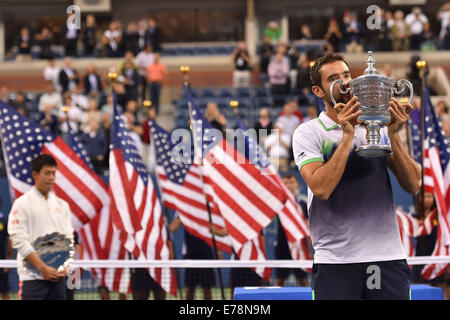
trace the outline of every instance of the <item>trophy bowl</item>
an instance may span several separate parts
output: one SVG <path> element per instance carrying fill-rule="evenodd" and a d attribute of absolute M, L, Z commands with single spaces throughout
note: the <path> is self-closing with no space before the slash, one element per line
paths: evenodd
<path fill-rule="evenodd" d="M 409 81 L 402 79 L 397 82 L 390 78 L 379 74 L 374 67 L 375 61 L 372 56 L 372 51 L 368 51 L 368 66 L 363 75 L 351 80 L 346 84 L 341 78 L 332 82 L 330 89 L 330 98 L 334 105 L 336 105 L 333 90 L 337 83 L 340 94 L 346 94 L 350 93 L 353 96 L 357 96 L 360 103 L 360 109 L 362 113 L 358 118 L 366 128 L 367 132 L 366 138 L 368 143 L 358 147 L 356 151 L 360 156 L 367 157 L 384 157 L 392 152 L 388 144 L 380 144 L 381 136 L 380 131 L 382 127 L 390 122 L 391 116 L 389 109 L 389 102 L 394 95 L 402 93 L 407 87 L 409 90 L 409 104 L 413 96 L 413 89 L 412 85 Z"/>
<path fill-rule="evenodd" d="M 36 253 L 45 264 L 56 269 L 56 270 L 61 271 L 70 266 L 73 260 L 75 250 L 74 247 L 74 241 L 66 236 L 57 232 L 56 232 L 37 238 L 33 243 L 33 247 Z M 40 273 L 31 263 L 24 261 L 23 269 L 30 275 L 39 277 Z"/>

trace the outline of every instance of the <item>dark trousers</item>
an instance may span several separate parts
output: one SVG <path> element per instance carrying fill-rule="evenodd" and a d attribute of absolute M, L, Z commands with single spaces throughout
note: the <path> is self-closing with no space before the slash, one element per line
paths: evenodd
<path fill-rule="evenodd" d="M 155 108 L 157 114 L 159 112 L 160 100 L 160 94 L 162 85 L 158 82 L 150 82 L 149 86 L 150 88 L 150 98 L 152 103 L 152 107 Z"/>
<path fill-rule="evenodd" d="M 140 78 L 141 88 L 142 86 L 141 93 L 142 101 L 147 100 L 147 93 L 149 94 L 148 97 L 150 96 L 149 89 L 149 85 L 145 76 L 139 76 Z"/>
<path fill-rule="evenodd" d="M 392 261 L 387 261 L 360 263 L 342 264 L 313 264 L 312 279 L 313 299 L 318 300 L 410 300 L 410 291 L 411 273 L 407 264 L 406 260 L 394 260 Z"/>
<path fill-rule="evenodd" d="M 65 42 L 65 55 L 68 56 L 77 56 L 77 39 L 66 39 Z"/>
<path fill-rule="evenodd" d="M 44 280 L 37 280 L 23 281 L 21 288 L 21 300 L 65 300 L 67 287 L 66 286 L 66 277 L 57 282 L 53 282 Z"/>

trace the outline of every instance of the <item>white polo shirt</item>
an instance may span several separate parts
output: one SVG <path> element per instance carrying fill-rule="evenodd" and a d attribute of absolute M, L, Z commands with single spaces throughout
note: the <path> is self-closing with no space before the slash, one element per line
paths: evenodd
<path fill-rule="evenodd" d="M 355 148 L 366 143 L 366 129 L 358 124 L 355 129 L 353 147 L 349 155 L 343 176 L 328 200 L 324 201 L 319 200 L 308 187 L 308 212 L 312 243 L 315 251 L 314 256 L 314 263 L 330 263 L 335 264 L 383 261 L 407 259 L 401 242 L 391 185 L 387 168 L 387 157 L 373 158 L 361 157 L 355 152 Z M 318 117 L 302 124 L 293 133 L 293 151 L 295 161 L 300 170 L 305 165 L 312 162 L 327 162 L 332 156 L 342 138 L 343 133 L 341 127 L 323 112 Z M 387 134 L 387 128 L 382 128 L 381 144 L 390 144 Z"/>
<path fill-rule="evenodd" d="M 68 203 L 58 197 L 52 192 L 50 192 L 47 199 L 34 187 L 15 200 L 12 206 L 8 222 L 8 233 L 12 242 L 13 248 L 18 250 L 17 259 L 18 265 L 17 270 L 20 281 L 43 279 L 40 276 L 34 277 L 23 271 L 23 259 L 27 257 L 34 249 L 31 244 L 38 238 L 56 232 L 66 235 L 69 239 L 73 239 L 73 231 L 71 220 L 71 213 Z"/>

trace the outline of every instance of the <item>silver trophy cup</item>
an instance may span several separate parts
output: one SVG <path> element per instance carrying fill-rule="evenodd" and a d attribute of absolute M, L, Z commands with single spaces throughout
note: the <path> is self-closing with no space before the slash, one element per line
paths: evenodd
<path fill-rule="evenodd" d="M 73 240 L 60 233 L 55 232 L 38 238 L 34 241 L 32 245 L 36 253 L 45 264 L 56 269 L 56 270 L 61 271 L 70 266 L 73 260 L 74 252 L 75 252 Z M 30 275 L 39 277 L 40 273 L 31 263 L 24 261 L 23 269 Z"/>
<path fill-rule="evenodd" d="M 381 139 L 380 130 L 384 125 L 389 124 L 391 115 L 388 109 L 390 99 L 396 94 L 402 93 L 406 86 L 409 90 L 409 104 L 413 96 L 413 89 L 412 85 L 409 81 L 402 79 L 397 82 L 394 80 L 378 73 L 374 67 L 375 61 L 372 56 L 372 51 L 368 52 L 369 57 L 366 61 L 368 65 L 363 75 L 351 80 L 346 84 L 341 78 L 332 82 L 330 89 L 330 97 L 334 105 L 337 105 L 333 94 L 333 90 L 336 84 L 339 84 L 339 92 L 344 95 L 349 93 L 353 96 L 357 96 L 360 103 L 360 109 L 363 113 L 357 118 L 363 122 L 367 130 L 367 144 L 358 147 L 356 151 L 360 156 L 369 157 L 380 157 L 385 156 L 391 153 L 390 145 L 380 144 Z"/>

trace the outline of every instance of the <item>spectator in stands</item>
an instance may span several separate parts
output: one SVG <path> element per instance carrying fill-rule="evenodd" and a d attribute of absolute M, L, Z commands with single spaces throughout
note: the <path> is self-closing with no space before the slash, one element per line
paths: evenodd
<path fill-rule="evenodd" d="M 79 82 L 78 75 L 76 70 L 72 68 L 72 62 L 71 58 L 67 57 L 64 60 L 64 64 L 59 74 L 59 84 L 62 90 L 62 94 L 64 94 L 68 91 L 72 90 Z"/>
<path fill-rule="evenodd" d="M 129 62 L 130 63 L 132 64 L 133 68 L 138 69 L 138 68 L 134 61 L 134 55 L 132 51 L 127 51 L 124 56 L 124 60 L 122 60 L 119 64 L 117 69 L 118 73 L 123 74 L 125 68 L 125 64 Z"/>
<path fill-rule="evenodd" d="M 412 12 L 405 17 L 405 23 L 409 26 L 410 32 L 410 50 L 420 50 L 422 37 L 422 33 L 424 30 L 424 25 L 428 22 L 428 18 L 424 15 L 419 7 L 413 7 Z"/>
<path fill-rule="evenodd" d="M 264 36 L 269 36 L 271 40 L 272 45 L 277 45 L 279 41 L 281 38 L 281 29 L 279 25 L 276 21 L 269 21 L 264 31 Z"/>
<path fill-rule="evenodd" d="M 18 52 L 17 51 L 16 61 L 29 61 L 31 58 L 31 48 L 33 44 L 33 41 L 31 37 L 29 29 L 25 27 L 23 27 L 20 32 L 20 35 L 17 42 Z"/>
<path fill-rule="evenodd" d="M 315 60 L 315 51 L 310 49 L 306 53 L 302 53 L 298 61 L 297 89 L 305 95 L 311 94 L 311 90 L 312 84 L 310 79 L 310 75 L 311 65 Z"/>
<path fill-rule="evenodd" d="M 127 106 L 127 110 L 123 115 L 125 122 L 126 127 L 129 129 L 129 133 L 131 138 L 133 141 L 140 156 L 142 157 L 143 151 L 143 147 L 141 138 L 143 130 L 142 131 L 142 127 L 136 120 L 136 118 L 133 111 L 129 108 L 130 104 L 128 105 Z"/>
<path fill-rule="evenodd" d="M 4 102 L 5 103 L 9 103 L 9 90 L 7 86 L 6 85 L 2 85 L 0 88 L 0 100 Z"/>
<path fill-rule="evenodd" d="M 50 105 L 52 109 L 51 112 L 52 114 L 57 115 L 61 106 L 63 105 L 63 102 L 61 94 L 59 92 L 55 91 L 53 84 L 51 81 L 47 81 L 46 86 L 46 92 L 44 92 L 41 96 L 39 100 L 38 109 L 40 112 L 44 112 L 44 105 Z"/>
<path fill-rule="evenodd" d="M 288 84 L 289 82 L 289 92 L 293 92 L 293 89 L 297 87 L 298 68 L 298 64 L 300 55 L 295 46 L 296 45 L 288 45 L 286 48 L 286 55 L 289 61 L 290 68 L 289 69 Z"/>
<path fill-rule="evenodd" d="M 250 60 L 248 52 L 245 45 L 245 41 L 239 41 L 234 51 L 233 51 L 231 60 L 234 65 L 233 78 L 233 87 L 236 88 L 242 88 L 240 87 L 249 88 L 251 80 L 250 69 Z"/>
<path fill-rule="evenodd" d="M 441 100 L 437 102 L 435 106 L 436 113 L 440 120 L 443 121 L 450 119 L 448 106 L 447 106 L 445 101 L 443 100 Z"/>
<path fill-rule="evenodd" d="M 98 109 L 97 101 L 94 99 L 89 99 L 89 106 L 87 111 L 83 113 L 81 125 L 81 131 L 85 133 L 89 132 L 90 124 L 89 124 L 91 120 L 94 120 L 100 123 L 101 117 L 100 112 Z"/>
<path fill-rule="evenodd" d="M 335 18 L 331 18 L 333 19 L 330 19 L 327 33 L 325 35 L 325 39 L 327 43 L 326 46 L 327 46 L 327 50 L 333 52 L 340 52 L 342 43 L 343 36 L 340 30 L 338 22 Z"/>
<path fill-rule="evenodd" d="M 66 22 L 63 26 L 64 45 L 65 49 L 65 56 L 68 56 L 75 57 L 78 55 L 77 50 L 78 39 L 80 34 L 79 30 L 76 25 L 72 23 L 68 25 Z M 72 17 L 75 13 L 71 12 L 67 14 L 66 21 L 73 18 Z"/>
<path fill-rule="evenodd" d="M 122 33 L 120 27 L 120 26 L 117 21 L 114 21 L 110 22 L 109 27 L 104 33 L 102 40 L 102 42 L 106 49 L 107 55 L 109 57 L 118 57 L 122 55 L 120 49 L 122 38 Z"/>
<path fill-rule="evenodd" d="M 86 95 L 83 94 L 82 83 L 78 83 L 71 91 L 71 95 L 72 99 L 74 105 L 80 108 L 83 112 L 89 109 L 89 101 Z"/>
<path fill-rule="evenodd" d="M 75 105 L 73 101 L 70 93 L 69 92 L 64 95 L 64 105 L 69 108 L 67 112 L 62 109 L 64 108 L 59 108 L 58 118 L 60 125 L 60 130 L 64 136 L 69 132 L 69 124 L 73 133 L 76 134 L 79 132 L 79 126 L 82 120 L 83 116 L 83 112 L 79 107 Z"/>
<path fill-rule="evenodd" d="M 302 42 L 305 42 L 309 40 L 312 40 L 312 34 L 310 29 L 308 25 L 307 24 L 303 24 L 301 27 L 299 37 L 298 35 L 298 40 Z"/>
<path fill-rule="evenodd" d="M 87 72 L 83 79 L 84 87 L 84 94 L 91 97 L 97 98 L 102 94 L 103 90 L 103 88 L 101 80 L 95 69 L 95 67 L 91 62 L 87 67 Z"/>
<path fill-rule="evenodd" d="M 142 89 L 141 96 L 142 100 L 146 100 L 147 98 L 147 92 L 149 89 L 149 85 L 147 81 L 146 74 L 147 67 L 153 63 L 154 61 L 154 54 L 152 51 L 152 47 L 150 43 L 145 44 L 145 49 L 138 53 L 137 57 L 136 58 L 136 64 L 138 68 L 141 87 Z"/>
<path fill-rule="evenodd" d="M 138 100 L 139 94 L 138 90 L 139 82 L 139 76 L 138 72 L 134 66 L 131 62 L 127 61 L 125 64 L 124 69 L 122 74 L 124 78 L 123 83 L 125 87 L 125 103 L 126 103 L 131 100 L 136 101 Z"/>
<path fill-rule="evenodd" d="M 271 40 L 269 36 L 264 36 L 263 41 L 259 48 L 260 66 L 260 73 L 261 79 L 263 83 L 264 84 L 268 83 L 269 78 L 267 74 L 268 70 L 268 66 L 271 58 L 274 52 L 274 49 L 271 43 Z"/>
<path fill-rule="evenodd" d="M 137 29 L 138 35 L 138 43 L 139 51 L 140 51 L 144 50 L 147 43 L 146 38 L 146 34 L 147 26 L 145 18 L 138 21 L 138 31 Z"/>
<path fill-rule="evenodd" d="M 379 28 L 374 28 L 370 30 L 373 35 L 373 42 L 369 42 L 367 45 L 370 50 L 381 51 L 390 51 L 390 42 L 388 39 L 389 30 L 385 16 L 385 11 L 381 8 L 374 13 L 378 15 L 376 19 L 379 19 Z"/>
<path fill-rule="evenodd" d="M 101 107 L 101 111 L 102 115 L 103 113 L 108 114 L 110 118 L 112 118 L 114 110 L 113 103 L 113 96 L 112 94 L 108 94 L 106 97 L 106 103 L 102 106 Z M 118 106 L 119 110 L 121 110 L 121 108 L 122 107 Z"/>
<path fill-rule="evenodd" d="M 94 15 L 89 13 L 86 17 L 86 24 L 84 28 L 83 27 L 82 39 L 83 37 L 84 55 L 90 57 L 91 57 L 95 56 L 96 52 L 97 38 L 96 21 Z"/>
<path fill-rule="evenodd" d="M 266 137 L 265 142 L 265 148 L 269 157 L 271 164 L 280 172 L 284 172 L 288 171 L 289 167 L 289 161 L 291 152 L 290 148 L 292 136 L 285 133 L 283 128 L 275 124 L 274 129 L 271 134 Z"/>
<path fill-rule="evenodd" d="M 445 4 L 440 7 L 437 14 L 437 18 L 441 21 L 441 29 L 439 35 L 439 40 L 440 44 L 439 45 L 440 49 L 446 50 L 450 50 L 450 2 L 446 2 Z"/>
<path fill-rule="evenodd" d="M 394 15 L 394 23 L 392 27 L 392 32 L 393 38 L 392 47 L 394 51 L 405 51 L 409 50 L 410 42 L 410 26 L 405 22 L 404 18 L 404 14 L 401 10 L 397 10 Z"/>
<path fill-rule="evenodd" d="M 288 83 L 289 67 L 289 63 L 288 59 L 284 56 L 284 52 L 281 48 L 277 48 L 276 54 L 269 64 L 268 69 L 269 81 L 273 98 L 273 103 L 275 107 L 281 107 L 284 103 L 285 96 L 288 92 L 287 83 Z"/>
<path fill-rule="evenodd" d="M 209 102 L 206 107 L 205 113 L 205 117 L 208 122 L 212 125 L 212 127 L 221 131 L 224 137 L 225 137 L 225 129 L 227 124 L 227 120 L 225 116 L 220 112 L 218 107 L 216 103 L 212 102 Z"/>
<path fill-rule="evenodd" d="M 126 30 L 123 33 L 122 43 L 124 52 L 125 51 L 131 51 L 136 56 L 139 51 L 139 47 L 138 40 L 139 42 L 139 37 L 136 24 L 134 21 L 130 21 L 127 26 Z"/>
<path fill-rule="evenodd" d="M 108 147 L 103 130 L 99 127 L 99 122 L 97 119 L 91 118 L 88 123 L 88 127 L 86 132 L 81 136 L 81 141 L 85 149 L 89 159 L 93 166 L 94 170 L 97 174 L 102 174 L 104 167 L 104 156 L 106 152 Z"/>
<path fill-rule="evenodd" d="M 49 29 L 48 27 L 44 27 L 41 31 L 40 33 L 35 36 L 36 45 L 40 48 L 40 52 L 39 57 L 41 59 L 49 59 L 53 58 L 53 53 L 51 47 L 53 44 L 53 35 Z"/>
<path fill-rule="evenodd" d="M 436 50 L 436 46 L 434 38 L 434 34 L 432 30 L 431 31 L 430 22 L 429 24 L 428 22 L 424 24 L 422 33 L 421 34 L 421 39 L 420 41 L 421 45 L 420 50 L 423 51 L 434 51 Z"/>
<path fill-rule="evenodd" d="M 283 226 L 278 216 L 277 217 L 277 235 L 276 242 L 274 246 L 275 259 L 280 260 L 292 260 L 292 258 L 287 239 Z M 285 286 L 285 281 L 289 276 L 292 273 L 298 281 L 298 285 L 304 287 L 308 285 L 307 280 L 307 273 L 303 270 L 299 268 L 276 268 L 275 271 L 276 275 L 275 286 Z M 305 215 L 307 214 L 307 204 L 301 199 L 298 188 L 299 188 L 299 183 L 295 175 L 289 173 L 283 176 L 283 181 L 286 186 L 298 203 Z M 310 247 L 310 240 L 306 237 L 301 240 L 302 244 L 301 245 L 309 249 Z"/>
<path fill-rule="evenodd" d="M 40 112 L 40 118 L 38 122 L 40 126 L 51 132 L 56 135 L 59 135 L 59 125 L 57 116 L 54 114 L 52 105 L 48 103 L 44 103 L 42 107 L 42 112 Z"/>
<path fill-rule="evenodd" d="M 153 51 L 158 53 L 161 51 L 161 47 L 160 30 L 154 18 L 148 18 L 147 23 L 148 21 L 148 27 L 146 31 L 146 42 L 151 44 L 153 49 Z"/>
<path fill-rule="evenodd" d="M 7 259 L 11 260 L 14 259 L 14 250 L 12 247 L 11 241 L 8 235 L 7 229 L 8 221 L 8 215 L 0 211 L 0 254 L 0 259 Z M 9 300 L 10 298 L 9 293 L 10 289 L 9 280 L 9 273 L 10 269 L 6 268 L 0 268 L 0 295 L 3 300 Z M 1 211 L 2 205 L 2 198 L 0 198 L 0 209 Z"/>
<path fill-rule="evenodd" d="M 363 49 L 362 45 L 360 44 L 362 31 L 362 27 L 358 21 L 357 13 L 353 12 L 349 12 L 348 14 L 344 16 L 344 41 L 346 52 L 353 53 L 361 53 Z"/>
<path fill-rule="evenodd" d="M 13 107 L 16 111 L 25 116 L 28 116 L 28 110 L 31 109 L 27 106 L 27 102 L 25 98 L 25 94 L 23 91 L 19 90 L 20 91 L 17 91 L 15 99 L 9 103 L 11 107 Z"/>
<path fill-rule="evenodd" d="M 283 128 L 284 133 L 292 137 L 295 130 L 303 121 L 303 115 L 298 108 L 298 104 L 295 100 L 291 100 L 284 105 L 282 111 L 278 117 L 275 122 L 275 126 L 279 126 L 279 127 Z"/>
<path fill-rule="evenodd" d="M 159 113 L 160 101 L 160 95 L 162 87 L 163 82 L 167 74 L 167 69 L 165 65 L 160 62 L 160 54 L 157 52 L 155 52 L 154 57 L 154 62 L 148 66 L 146 71 L 147 79 L 149 84 L 150 92 L 150 98 L 152 103 L 152 107 L 154 107 L 156 112 Z"/>
<path fill-rule="evenodd" d="M 317 118 L 318 115 L 317 108 L 316 106 L 308 106 L 307 111 L 307 115 L 304 117 L 302 122 L 304 122 Z"/>
<path fill-rule="evenodd" d="M 260 111 L 260 115 L 259 120 L 255 122 L 254 127 L 255 130 L 257 135 L 257 142 L 261 144 L 264 144 L 265 139 L 271 132 L 273 128 L 273 124 L 270 118 L 270 113 L 269 108 L 262 108 Z"/>
<path fill-rule="evenodd" d="M 61 89 L 59 85 L 59 79 L 60 67 L 56 66 L 53 58 L 52 58 L 48 60 L 48 63 L 43 72 L 44 79 L 47 81 L 51 81 L 53 84 L 55 91 L 60 91 Z"/>
<path fill-rule="evenodd" d="M 194 300 L 195 287 L 198 285 L 203 288 L 203 300 L 212 300 L 211 287 L 215 285 L 215 280 L 214 269 L 206 268 L 185 268 L 185 283 L 187 287 L 186 300 Z M 184 250 L 183 259 L 194 259 L 213 260 L 214 256 L 212 252 L 212 248 L 201 239 L 191 234 L 186 230 L 184 232 Z M 173 220 L 169 226 L 169 230 L 173 233 L 181 227 L 182 221 L 177 213 Z"/>

